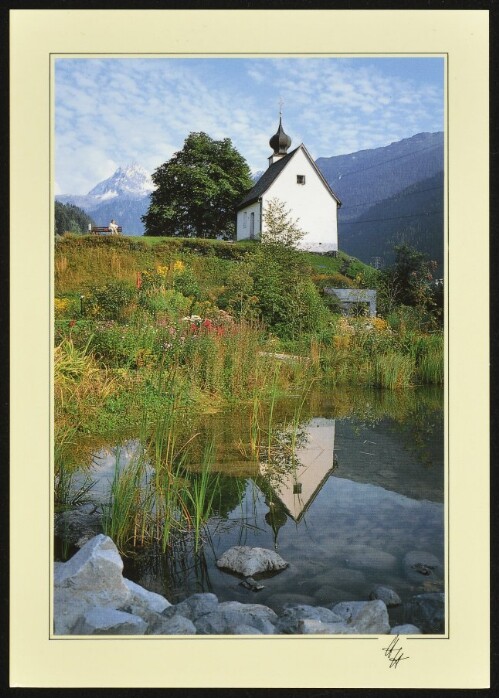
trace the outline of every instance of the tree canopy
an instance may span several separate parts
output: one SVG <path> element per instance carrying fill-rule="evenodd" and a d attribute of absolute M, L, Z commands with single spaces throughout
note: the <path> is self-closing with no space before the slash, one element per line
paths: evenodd
<path fill-rule="evenodd" d="M 235 227 L 235 209 L 238 202 L 252 186 L 251 173 L 246 161 L 233 146 L 229 137 L 219 141 L 214 140 L 204 132 L 189 134 L 182 149 L 155 171 L 152 176 L 156 189 L 152 194 L 149 209 L 142 219 L 145 225 L 145 235 L 154 236 L 215 238 L 219 236 L 225 239 L 232 239 Z"/>
<path fill-rule="evenodd" d="M 88 225 L 95 225 L 93 219 L 89 216 L 80 208 L 72 204 L 66 204 L 56 201 L 54 213 L 55 221 L 55 235 L 61 235 L 65 232 L 79 233 L 84 234 L 88 231 Z"/>

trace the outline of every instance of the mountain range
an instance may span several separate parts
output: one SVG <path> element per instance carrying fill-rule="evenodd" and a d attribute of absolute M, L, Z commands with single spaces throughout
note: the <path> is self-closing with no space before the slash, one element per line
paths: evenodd
<path fill-rule="evenodd" d="M 78 195 L 64 194 L 56 195 L 56 201 L 66 204 L 71 203 L 82 209 L 93 218 L 98 226 L 105 226 L 114 218 L 122 228 L 124 233 L 130 235 L 143 235 L 144 227 L 140 217 L 148 211 L 151 191 L 155 188 L 150 175 L 141 165 L 133 164 L 123 167 L 119 167 L 112 176 L 102 181 L 92 188 L 87 195 Z"/>
<path fill-rule="evenodd" d="M 437 261 L 439 277 L 443 275 L 444 138 L 442 132 L 421 133 L 383 147 L 364 150 L 345 155 L 318 158 L 316 163 L 333 190 L 342 201 L 338 220 L 340 249 L 368 263 L 373 263 L 377 266 L 390 265 L 394 260 L 394 245 L 408 243 Z M 142 166 L 134 164 L 119 168 L 111 177 L 99 183 L 85 195 L 57 195 L 56 200 L 62 203 L 71 203 L 81 208 L 95 220 L 97 225 L 105 226 L 113 217 L 121 225 L 126 235 L 141 235 L 145 231 L 141 218 L 147 211 L 154 186 L 151 177 Z M 254 182 L 264 173 L 258 172 L 253 175 Z"/>
<path fill-rule="evenodd" d="M 437 275 L 443 276 L 444 252 L 443 217 L 444 185 L 444 140 L 442 132 L 422 133 L 380 148 L 359 151 L 351 154 L 318 159 L 316 163 L 333 190 L 343 202 L 338 215 L 339 245 L 341 250 L 368 263 L 384 266 L 394 263 L 394 246 L 405 243 L 424 253 L 437 262 Z"/>

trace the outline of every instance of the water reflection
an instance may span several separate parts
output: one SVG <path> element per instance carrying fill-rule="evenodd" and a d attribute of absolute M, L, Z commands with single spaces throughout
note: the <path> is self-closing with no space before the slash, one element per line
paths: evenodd
<path fill-rule="evenodd" d="M 132 553 L 125 563 L 125 575 L 175 602 L 197 591 L 214 591 L 222 601 L 233 599 L 267 604 L 276 609 L 287 601 L 320 604 L 366 598 L 374 584 L 391 584 L 401 596 L 443 588 L 443 579 L 432 580 L 432 590 L 424 578 L 415 583 L 404 571 L 404 556 L 413 550 L 430 552 L 443 562 L 444 544 L 444 518 L 443 419 L 441 391 L 404 391 L 400 395 L 379 391 L 345 392 L 313 390 L 297 415 L 297 401 L 287 400 L 276 406 L 275 417 L 261 441 L 257 458 L 249 456 L 249 408 L 206 417 L 194 429 L 200 434 L 189 453 L 184 474 L 186 481 L 199 476 L 202 450 L 207 442 L 215 443 L 215 457 L 212 469 L 218 476 L 203 548 L 195 555 L 190 536 L 174 540 L 166 555 L 156 546 Z M 216 568 L 216 559 L 230 546 L 240 544 L 277 548 L 290 565 L 284 572 L 265 580 L 257 596 L 239 585 L 240 580 Z M 118 452 L 110 448 L 97 453 L 91 470 L 98 482 L 93 495 L 107 497 Z M 126 467 L 143 446 L 132 438 L 119 450 L 120 467 Z"/>

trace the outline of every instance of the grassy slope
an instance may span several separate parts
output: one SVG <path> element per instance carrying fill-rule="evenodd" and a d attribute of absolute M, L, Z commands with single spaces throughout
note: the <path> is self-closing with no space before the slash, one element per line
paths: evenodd
<path fill-rule="evenodd" d="M 189 262 L 207 286 L 220 284 L 229 268 L 243 258 L 246 253 L 254 248 L 255 243 L 249 242 L 232 243 L 214 240 L 202 240 L 154 237 L 121 237 L 117 238 L 88 236 L 66 235 L 55 244 L 55 288 L 56 296 L 83 292 L 91 286 L 104 285 L 115 279 L 135 282 L 138 271 L 152 270 L 157 266 L 180 258 Z M 372 274 L 374 270 L 360 261 L 341 252 L 335 257 L 303 252 L 311 268 L 311 275 L 324 275 L 341 274 L 353 280 L 358 274 Z"/>

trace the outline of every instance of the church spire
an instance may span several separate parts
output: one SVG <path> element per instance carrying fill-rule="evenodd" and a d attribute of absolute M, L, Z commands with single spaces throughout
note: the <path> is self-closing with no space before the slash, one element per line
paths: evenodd
<path fill-rule="evenodd" d="M 273 150 L 275 155 L 283 155 L 287 154 L 287 151 L 291 144 L 291 139 L 284 131 L 282 124 L 282 113 L 280 114 L 279 125 L 277 131 L 269 140 L 269 144 Z"/>

